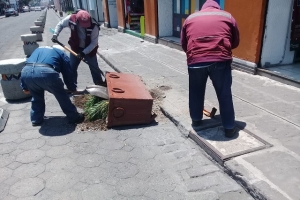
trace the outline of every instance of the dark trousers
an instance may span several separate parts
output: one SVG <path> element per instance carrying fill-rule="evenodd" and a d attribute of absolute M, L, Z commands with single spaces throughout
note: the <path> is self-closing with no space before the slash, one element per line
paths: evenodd
<path fill-rule="evenodd" d="M 231 61 L 224 62 L 201 63 L 188 66 L 189 80 L 189 107 L 191 119 L 195 121 L 202 120 L 203 116 L 204 101 L 205 97 L 205 93 L 207 78 L 210 77 L 216 92 L 219 103 L 220 115 L 221 115 L 223 127 L 226 129 L 232 129 L 234 126 L 235 117 L 234 112 L 231 89 L 232 82 L 231 65 Z"/>
<path fill-rule="evenodd" d="M 21 81 L 25 83 L 29 90 L 32 96 L 31 104 L 31 110 L 30 114 L 32 123 L 38 123 L 42 122 L 44 118 L 45 108 L 46 107 L 44 94 L 45 90 L 53 94 L 57 100 L 62 110 L 66 115 L 70 122 L 75 121 L 79 115 L 76 108 L 72 103 L 69 97 L 64 89 L 64 84 L 58 73 L 53 69 L 46 67 L 29 66 L 25 66 L 22 70 L 21 75 Z"/>

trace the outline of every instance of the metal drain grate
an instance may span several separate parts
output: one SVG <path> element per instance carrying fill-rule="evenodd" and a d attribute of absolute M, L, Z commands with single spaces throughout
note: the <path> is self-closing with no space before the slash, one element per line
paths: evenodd
<path fill-rule="evenodd" d="M 218 162 L 222 164 L 227 160 L 238 156 L 252 152 L 271 147 L 271 145 L 246 129 L 241 129 L 243 128 L 238 127 L 238 134 L 233 138 L 225 138 L 223 129 L 220 125 L 216 127 L 207 129 L 199 131 L 194 130 L 190 131 L 189 136 L 191 138 L 199 145 L 210 155 Z"/>

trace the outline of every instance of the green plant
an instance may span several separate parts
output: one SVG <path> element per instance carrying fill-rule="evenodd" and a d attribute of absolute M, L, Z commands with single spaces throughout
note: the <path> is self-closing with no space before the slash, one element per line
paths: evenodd
<path fill-rule="evenodd" d="M 89 95 L 87 102 L 85 104 L 84 109 L 84 113 L 85 113 L 88 120 L 90 121 L 94 121 L 98 119 L 104 119 L 107 117 L 108 113 L 108 104 L 109 104 L 107 100 L 103 100 L 100 98 L 96 96 Z"/>
<path fill-rule="evenodd" d="M 69 15 L 73 13 L 75 11 L 66 11 L 66 15 Z"/>

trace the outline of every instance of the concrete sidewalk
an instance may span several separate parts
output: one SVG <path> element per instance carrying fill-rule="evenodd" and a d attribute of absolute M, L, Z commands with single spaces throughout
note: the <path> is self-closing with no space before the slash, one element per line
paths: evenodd
<path fill-rule="evenodd" d="M 188 103 L 188 78 L 185 53 L 159 44 L 152 44 L 127 34 L 119 33 L 115 30 L 102 27 L 103 34 L 99 39 L 99 48 L 98 52 L 103 59 L 107 61 L 116 71 L 140 75 L 149 89 L 158 91 L 163 99 L 161 109 L 176 125 L 184 136 L 190 136 L 215 159 L 223 166 L 225 171 L 246 187 L 253 196 L 257 199 L 299 200 L 300 192 L 299 188 L 300 180 L 300 89 L 273 81 L 264 77 L 251 75 L 237 71 L 233 71 L 233 93 L 236 117 L 236 122 L 240 129 L 239 136 L 231 140 L 223 138 L 220 126 L 220 117 L 218 116 L 214 119 L 205 118 L 205 130 L 191 130 Z M 218 102 L 212 85 L 208 82 L 205 105 L 208 110 L 214 106 L 218 108 Z"/>

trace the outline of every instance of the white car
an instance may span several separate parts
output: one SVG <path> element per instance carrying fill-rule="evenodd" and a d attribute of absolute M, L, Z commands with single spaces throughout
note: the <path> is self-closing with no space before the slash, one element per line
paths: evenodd
<path fill-rule="evenodd" d="M 37 6 L 35 7 L 35 11 L 41 11 L 41 7 Z"/>
<path fill-rule="evenodd" d="M 27 6 L 23 6 L 23 8 L 22 6 L 23 12 L 30 12 L 30 8 Z"/>
<path fill-rule="evenodd" d="M 30 11 L 35 11 L 35 7 L 33 5 L 31 8 L 30 6 Z"/>

